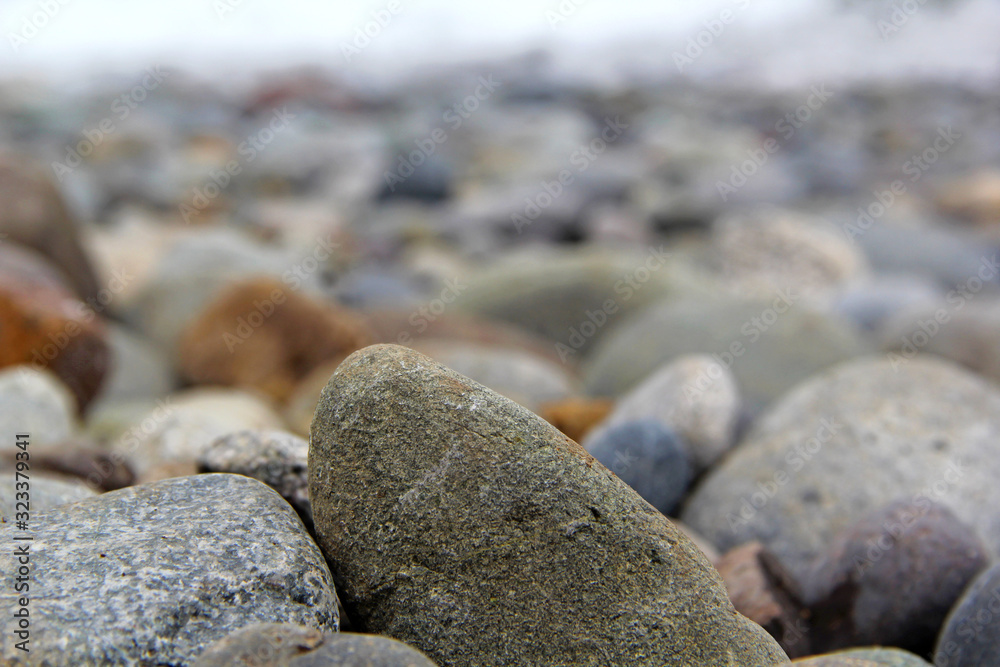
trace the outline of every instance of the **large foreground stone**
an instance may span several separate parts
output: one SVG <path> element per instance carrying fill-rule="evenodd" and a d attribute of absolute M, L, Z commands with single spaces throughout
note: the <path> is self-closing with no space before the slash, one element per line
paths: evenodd
<path fill-rule="evenodd" d="M 337 597 L 325 561 L 291 507 L 263 483 L 237 475 L 215 474 L 173 479 L 121 490 L 32 515 L 30 523 L 30 591 L 15 593 L 15 577 L 18 567 L 13 546 L 0 553 L 0 608 L 5 609 L 0 625 L 4 638 L 0 659 L 17 660 L 13 664 L 75 667 L 82 665 L 188 665 L 209 645 L 237 627 L 262 622 L 292 622 L 333 631 L 338 629 Z M 30 595 L 30 653 L 14 649 L 15 611 L 19 595 Z M 14 533 L 25 534 L 9 524 L 0 527 L 0 540 L 14 546 Z"/>
<path fill-rule="evenodd" d="M 1000 460 L 995 453 L 1000 430 L 1000 391 L 993 385 L 949 363 L 926 357 L 898 364 L 895 360 L 867 358 L 839 366 L 802 384 L 763 415 L 745 441 L 714 469 L 690 497 L 682 519 L 724 551 L 753 538 L 762 541 L 800 581 L 807 580 L 812 559 L 826 552 L 835 535 L 872 510 L 901 498 L 922 506 L 939 502 L 975 530 L 994 555 L 1000 547 Z"/>
<path fill-rule="evenodd" d="M 442 665 L 763 665 L 782 661 L 785 655 L 763 630 L 734 611 L 720 578 L 698 549 L 659 513 L 576 444 L 524 408 L 410 349 L 380 344 L 356 352 L 343 363 L 325 388 L 313 422 L 309 457 L 310 492 L 320 545 L 337 575 L 348 611 L 369 631 L 389 635 L 416 646 Z"/>

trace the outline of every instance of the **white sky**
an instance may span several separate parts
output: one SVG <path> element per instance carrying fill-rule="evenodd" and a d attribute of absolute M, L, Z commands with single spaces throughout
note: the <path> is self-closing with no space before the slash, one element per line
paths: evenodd
<path fill-rule="evenodd" d="M 372 12 L 386 9 L 391 0 L 324 1 L 317 0 L 0 0 L 0 75 L 63 75 L 91 66 L 128 71 L 155 63 L 180 65 L 204 72 L 234 64 L 269 67 L 292 62 L 317 62 L 358 73 L 399 72 L 414 64 L 452 61 L 546 44 L 573 64 L 598 67 L 615 56 L 628 64 L 651 60 L 673 69 L 671 54 L 727 7 L 736 17 L 689 72 L 695 76 L 751 62 L 763 78 L 777 82 L 796 77 L 834 76 L 872 71 L 931 70 L 941 73 L 995 75 L 1000 65 L 1000 1 L 968 0 L 964 9 L 948 19 L 924 7 L 886 41 L 879 35 L 876 16 L 856 12 L 832 16 L 828 9 L 836 0 L 509 0 L 488 3 L 474 0 L 398 0 L 399 11 L 350 64 L 340 51 L 372 17 Z M 25 22 L 40 16 L 47 23 L 23 43 L 12 45 L 11 35 L 24 35 Z M 561 6 L 576 9 L 553 29 L 547 17 Z M 631 53 L 599 49 L 624 40 L 636 50 Z M 41 14 L 45 5 L 59 8 L 50 19 Z M 222 18 L 218 8 L 233 5 Z"/>

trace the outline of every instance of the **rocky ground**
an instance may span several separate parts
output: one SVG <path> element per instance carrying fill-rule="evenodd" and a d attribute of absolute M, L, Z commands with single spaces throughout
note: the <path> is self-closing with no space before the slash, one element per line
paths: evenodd
<path fill-rule="evenodd" d="M 936 81 L 777 91 L 688 83 L 594 88 L 542 79 L 518 60 L 458 68 L 385 89 L 364 88 L 311 69 L 271 73 L 251 85 L 206 81 L 170 69 L 151 69 L 128 81 L 65 91 L 17 80 L 0 83 L 0 606 L 0 662 L 19 665 L 780 665 L 1000 665 L 1000 491 L 1000 338 L 1000 94 Z"/>

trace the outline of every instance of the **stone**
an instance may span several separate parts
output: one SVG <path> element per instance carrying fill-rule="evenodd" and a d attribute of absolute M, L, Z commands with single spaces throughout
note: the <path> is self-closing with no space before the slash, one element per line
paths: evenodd
<path fill-rule="evenodd" d="M 288 399 L 282 414 L 288 426 L 293 432 L 308 437 L 313 417 L 321 395 L 330 377 L 339 366 L 342 360 L 335 360 L 319 366 L 298 383 L 293 392 Z"/>
<path fill-rule="evenodd" d="M 995 440 L 1000 430 L 1000 392 L 992 385 L 947 362 L 926 357 L 898 366 L 886 358 L 865 358 L 837 366 L 801 384 L 758 419 L 748 436 L 717 466 L 711 470 L 690 495 L 681 518 L 724 551 L 753 539 L 760 540 L 799 581 L 807 581 L 814 560 L 826 552 L 836 535 L 872 510 L 901 498 L 920 503 L 941 503 L 975 531 L 993 555 L 1000 546 L 1000 513 L 991 509 L 1000 505 L 995 479 L 1000 473 L 1000 463 L 993 454 Z"/>
<path fill-rule="evenodd" d="M 674 526 L 679 530 L 703 553 L 710 563 L 716 565 L 721 556 L 713 545 L 707 541 L 707 540 L 681 521 L 674 519 L 670 519 Z"/>
<path fill-rule="evenodd" d="M 64 480 L 34 473 L 34 465 L 28 474 L 29 516 L 33 517 L 35 512 L 41 512 L 86 498 L 94 496 L 95 492 L 81 482 Z M 24 509 L 15 507 L 17 493 L 24 492 L 24 488 L 17 489 L 14 473 L 6 471 L 4 477 L 0 482 L 0 524 L 13 524 L 17 512 Z"/>
<path fill-rule="evenodd" d="M 944 295 L 941 289 L 926 278 L 914 275 L 890 275 L 888 276 L 873 276 L 868 280 L 849 287 L 837 294 L 831 305 L 832 310 L 853 323 L 860 330 L 866 332 L 879 331 L 895 314 L 915 306 L 929 306 L 939 301 Z"/>
<path fill-rule="evenodd" d="M 202 313 L 205 307 L 236 282 L 267 276 L 281 278 L 287 287 L 299 287 L 305 290 L 316 289 L 323 271 L 318 270 L 300 277 L 294 273 L 305 259 L 291 253 L 256 241 L 247 235 L 231 228 L 218 228 L 176 239 L 163 254 L 155 270 L 131 301 L 126 315 L 129 322 L 170 354 L 174 354 L 179 336 L 192 321 Z"/>
<path fill-rule="evenodd" d="M 994 335 L 1000 323 L 1000 300 L 983 297 L 973 300 L 952 292 L 953 298 L 902 310 L 886 322 L 879 333 L 882 349 L 904 363 L 918 354 L 934 354 L 951 360 L 990 379 L 1000 380 L 1000 344 Z"/>
<path fill-rule="evenodd" d="M 21 156 L 0 155 L 0 236 L 28 247 L 46 256 L 51 263 L 59 268 L 72 287 L 76 297 L 84 300 L 97 298 L 99 289 L 94 269 L 84 249 L 78 225 L 67 206 L 60 192 L 44 169 Z"/>
<path fill-rule="evenodd" d="M 0 245 L 0 368 L 15 365 L 29 365 L 36 370 L 49 369 L 59 377 L 74 394 L 78 407 L 83 411 L 97 394 L 108 371 L 110 356 L 106 340 L 106 332 L 97 309 L 81 301 L 64 286 L 57 275 L 36 254 L 16 248 L 12 244 Z"/>
<path fill-rule="evenodd" d="M 75 428 L 76 414 L 75 400 L 66 386 L 48 371 L 36 371 L 24 365 L 0 370 L 0 452 L 13 452 L 16 434 L 29 433 L 31 446 L 58 443 L 70 437 Z"/>
<path fill-rule="evenodd" d="M 684 496 L 693 477 L 693 472 L 686 447 L 672 430 L 661 422 L 651 419 L 640 419 L 632 421 L 624 421 L 602 430 L 600 434 L 589 439 L 586 448 L 589 453 L 620 478 L 648 502 L 665 515 L 672 515 Z"/>
<path fill-rule="evenodd" d="M 425 655 L 401 642 L 382 636 L 351 633 L 331 633 L 285 623 L 252 625 L 234 632 L 214 644 L 198 658 L 192 667 L 229 667 L 239 664 L 246 664 L 258 667 L 436 667 Z"/>
<path fill-rule="evenodd" d="M 835 291 L 862 278 L 867 272 L 867 261 L 862 251 L 848 242 L 835 226 L 803 214 L 771 207 L 761 207 L 750 213 L 735 213 L 724 216 L 713 224 L 713 242 L 716 262 L 728 285 L 743 297 L 769 298 L 779 291 L 791 288 L 802 294 L 804 298 L 815 301 L 829 299 Z"/>
<path fill-rule="evenodd" d="M 461 374 L 497 392 L 535 412 L 539 410 L 542 403 L 564 399 L 576 393 L 578 380 L 568 371 L 566 366 L 521 350 L 453 341 L 428 340 L 414 345 L 413 348 Z"/>
<path fill-rule="evenodd" d="M 678 358 L 662 366 L 619 400 L 612 414 L 581 443 L 589 450 L 591 441 L 602 436 L 607 429 L 619 424 L 640 419 L 654 419 L 676 432 L 684 444 L 697 471 L 706 470 L 733 446 L 741 408 L 741 399 L 735 379 L 727 368 L 708 355 L 691 355 Z"/>
<path fill-rule="evenodd" d="M 700 552 L 659 513 L 575 443 L 519 405 L 407 348 L 378 344 L 356 352 L 341 365 L 325 389 L 312 426 L 309 457 L 310 492 L 319 544 L 335 571 L 346 610 L 368 630 L 408 642 L 442 665 L 525 664 L 550 665 L 775 663 L 785 657 L 774 641 L 759 627 L 733 611 L 718 575 Z"/>
<path fill-rule="evenodd" d="M 312 526 L 312 518 L 308 492 L 308 442 L 290 433 L 282 431 L 256 431 L 244 430 L 230 433 L 216 439 L 198 458 L 199 472 L 221 472 L 245 475 L 262 481 L 276 491 L 295 508 L 308 528 Z"/>
<path fill-rule="evenodd" d="M 930 663 L 911 653 L 896 648 L 886 647 L 873 647 L 869 648 L 856 648 L 795 660 L 791 664 L 809 667 L 930 667 Z"/>
<path fill-rule="evenodd" d="M 557 428 L 571 439 L 577 442 L 582 442 L 588 433 L 608 416 L 614 407 L 614 403 L 609 399 L 578 397 L 572 397 L 557 401 L 548 402 L 541 405 L 538 411 L 538 415 Z"/>
<path fill-rule="evenodd" d="M 457 297 L 456 305 L 465 312 L 513 324 L 549 340 L 563 362 L 578 363 L 606 332 L 609 323 L 618 324 L 629 314 L 673 294 L 707 294 L 712 284 L 711 279 L 686 266 L 668 247 L 658 246 L 644 252 L 583 250 L 563 251 L 530 248 L 507 255 L 468 279 L 468 288 Z"/>
<path fill-rule="evenodd" d="M 271 405 L 261 397 L 240 390 L 215 388 L 196 388 L 182 391 L 161 400 L 140 419 L 116 438 L 110 445 L 113 452 L 126 457 L 142 480 L 148 471 L 162 464 L 184 464 L 191 475 L 200 455 L 219 437 L 237 430 L 271 430 L 283 428 L 284 424 Z"/>
<path fill-rule="evenodd" d="M 295 513 L 279 495 L 257 480 L 237 475 L 215 474 L 180 478 L 115 491 L 31 515 L 30 559 L 35 578 L 31 583 L 30 654 L 16 650 L 13 641 L 4 641 L 0 655 L 8 660 L 30 656 L 26 664 L 60 667 L 93 664 L 125 666 L 149 663 L 186 665 L 233 628 L 264 622 L 296 623 L 335 633 L 338 628 L 337 596 L 326 562 Z M 0 599 L 4 609 L 17 609 L 14 577 L 17 567 L 13 549 L 5 549 L 0 559 L 4 587 Z M 0 623 L 3 634 L 11 639 L 18 620 L 6 613 Z M 0 537 L 12 545 L 13 526 L 0 526 Z"/>
<path fill-rule="evenodd" d="M 811 641 L 810 628 L 807 622 L 808 614 L 799 597 L 794 584 L 776 561 L 759 542 L 753 541 L 730 550 L 719 559 L 716 566 L 725 583 L 730 598 L 736 610 L 761 626 L 778 641 L 784 651 L 791 657 L 803 656 L 810 653 Z"/>
<path fill-rule="evenodd" d="M 989 555 L 979 538 L 948 509 L 933 502 L 897 501 L 867 515 L 837 536 L 825 554 L 820 557 L 809 580 L 812 590 L 807 590 L 814 626 L 810 639 L 812 648 L 821 651 L 864 645 L 883 645 L 896 646 L 921 655 L 930 655 L 936 637 L 949 611 L 967 586 L 988 563 Z"/>
<path fill-rule="evenodd" d="M 620 396 L 633 388 L 653 370 L 681 355 L 708 354 L 735 377 L 747 410 L 753 415 L 804 379 L 825 368 L 868 352 L 869 348 L 849 325 L 833 316 L 816 311 L 799 302 L 799 297 L 792 289 L 781 298 L 759 301 L 726 298 L 669 300 L 651 307 L 624 321 L 596 345 L 582 369 L 584 388 L 591 396 Z"/>
<path fill-rule="evenodd" d="M 233 285 L 218 296 L 181 333 L 178 349 L 179 368 L 185 379 L 194 384 L 208 384 L 258 390 L 280 403 L 288 398 L 298 381 L 324 362 L 341 359 L 371 341 L 360 315 L 330 303 L 325 303 L 292 290 L 282 282 L 268 278 L 260 278 Z"/>
<path fill-rule="evenodd" d="M 933 656 L 935 667 L 970 667 L 1000 663 L 1000 564 L 994 564 L 978 576 L 966 590 L 951 610 L 939 634 Z"/>

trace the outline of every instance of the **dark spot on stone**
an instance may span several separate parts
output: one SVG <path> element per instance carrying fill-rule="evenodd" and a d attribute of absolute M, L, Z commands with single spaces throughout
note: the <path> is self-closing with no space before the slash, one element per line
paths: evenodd
<path fill-rule="evenodd" d="M 801 497 L 803 502 L 810 503 L 818 503 L 820 500 L 820 496 L 818 492 L 814 489 L 808 489 L 802 493 Z"/>

